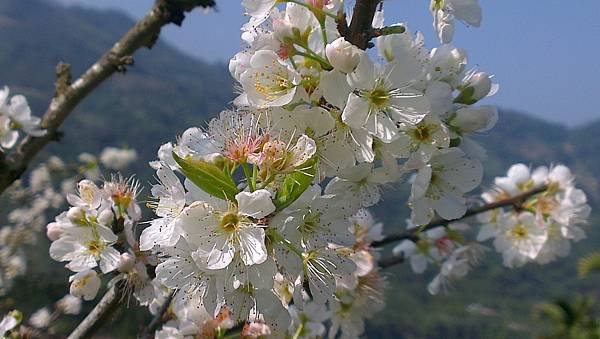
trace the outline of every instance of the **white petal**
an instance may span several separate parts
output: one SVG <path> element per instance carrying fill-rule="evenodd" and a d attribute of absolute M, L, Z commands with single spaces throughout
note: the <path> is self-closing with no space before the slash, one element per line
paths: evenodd
<path fill-rule="evenodd" d="M 261 189 L 254 192 L 240 192 L 235 197 L 238 202 L 238 210 L 240 214 L 260 219 L 265 217 L 275 211 L 276 208 L 272 201 L 270 192 L 264 189 Z"/>
<path fill-rule="evenodd" d="M 364 126 L 367 122 L 367 118 L 369 117 L 370 108 L 368 102 L 353 93 L 351 93 L 348 97 L 347 103 L 342 114 L 342 118 L 343 122 L 352 127 L 356 128 L 360 128 Z"/>
<path fill-rule="evenodd" d="M 240 242 L 242 259 L 246 265 L 262 264 L 267 258 L 267 252 L 264 239 L 265 237 L 264 229 L 257 227 L 252 227 L 240 230 L 239 233 Z"/>

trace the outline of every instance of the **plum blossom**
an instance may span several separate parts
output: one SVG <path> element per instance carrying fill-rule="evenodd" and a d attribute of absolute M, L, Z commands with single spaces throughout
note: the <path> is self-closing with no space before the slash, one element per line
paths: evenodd
<path fill-rule="evenodd" d="M 69 280 L 71 283 L 70 290 L 70 294 L 76 297 L 81 298 L 85 300 L 90 300 L 94 299 L 100 289 L 101 283 L 100 279 L 97 274 L 95 270 L 85 270 L 87 271 L 82 271 L 70 277 Z"/>
<path fill-rule="evenodd" d="M 100 162 L 107 168 L 115 170 L 122 170 L 137 160 L 137 152 L 132 149 L 121 149 L 113 147 L 107 147 L 103 149 L 100 155 Z"/>
<path fill-rule="evenodd" d="M 435 212 L 445 219 L 449 220 L 461 217 L 466 211 L 466 201 L 463 195 L 477 187 L 481 181 L 483 172 L 481 163 L 476 160 L 465 158 L 463 152 L 458 149 L 452 149 L 445 152 L 441 152 L 432 157 L 429 164 L 418 171 L 412 186 L 410 202 L 412 211 L 411 218 L 414 224 L 421 225 L 427 223 L 433 218 Z"/>

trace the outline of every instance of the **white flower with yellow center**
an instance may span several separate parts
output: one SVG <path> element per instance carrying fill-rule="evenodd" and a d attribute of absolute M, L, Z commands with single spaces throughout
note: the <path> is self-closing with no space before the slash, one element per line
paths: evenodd
<path fill-rule="evenodd" d="M 403 77 L 396 77 L 394 72 L 390 71 L 381 72 L 377 70 L 366 54 L 363 54 L 359 63 L 355 70 L 347 76 L 348 82 L 354 90 L 348 97 L 347 102 L 342 114 L 342 120 L 351 127 L 358 128 L 364 128 L 370 133 L 384 142 L 389 143 L 396 139 L 398 131 L 396 122 L 415 124 L 421 121 L 430 110 L 429 101 L 420 93 L 409 88 L 412 79 L 403 79 Z"/>
<path fill-rule="evenodd" d="M 66 229 L 60 238 L 52 243 L 50 247 L 50 256 L 57 261 L 69 261 L 66 267 L 75 272 L 79 272 L 94 268 L 99 265 L 102 272 L 105 273 L 112 271 L 117 268 L 121 254 L 114 248 L 110 246 L 117 241 L 117 236 L 107 227 L 96 224 L 91 224 L 86 226 L 73 227 Z"/>
<path fill-rule="evenodd" d="M 185 238 L 192 249 L 192 257 L 200 267 L 205 267 L 211 270 L 226 268 L 232 261 L 236 254 L 240 255 L 244 264 L 248 266 L 264 262 L 267 258 L 264 229 L 258 224 L 258 220 L 265 217 L 276 210 L 271 198 L 271 194 L 266 190 L 258 190 L 252 193 L 242 192 L 236 195 L 237 204 L 230 204 L 224 208 L 214 207 L 205 202 L 197 201 L 186 207 L 176 222 L 185 231 Z"/>
<path fill-rule="evenodd" d="M 295 95 L 297 86 L 300 82 L 301 76 L 285 63 L 281 61 L 275 52 L 268 50 L 259 50 L 250 58 L 250 67 L 240 77 L 240 81 L 250 103 L 258 107 L 281 106 L 285 105 L 291 102 Z"/>
<path fill-rule="evenodd" d="M 76 297 L 81 298 L 85 300 L 93 300 L 97 294 L 101 286 L 101 281 L 97 274 L 95 270 L 85 270 L 74 275 L 69 278 L 69 282 L 71 282 L 70 289 L 70 294 Z"/>
<path fill-rule="evenodd" d="M 494 241 L 494 245 L 497 251 L 502 253 L 504 265 L 510 268 L 519 267 L 536 258 L 542 249 L 548 238 L 548 229 L 538 222 L 533 214 L 527 212 L 523 212 L 518 215 L 510 214 L 507 219 L 501 221 L 502 229 Z"/>

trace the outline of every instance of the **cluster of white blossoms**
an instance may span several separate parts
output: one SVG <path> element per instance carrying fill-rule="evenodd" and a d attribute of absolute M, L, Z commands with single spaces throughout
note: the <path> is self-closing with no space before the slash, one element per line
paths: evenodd
<path fill-rule="evenodd" d="M 2 203 L 1 213 L 6 212 L 6 223 L 1 223 L 0 236 L 0 295 L 5 295 L 12 287 L 14 279 L 25 274 L 27 269 L 27 257 L 28 247 L 37 244 L 38 236 L 45 228 L 51 215 L 55 215 L 56 211 L 64 206 L 66 195 L 74 192 L 77 180 L 83 178 L 90 180 L 95 180 L 99 178 L 102 171 L 111 164 L 99 162 L 96 157 L 90 154 L 84 153 L 79 156 L 79 161 L 74 163 L 66 163 L 56 156 L 52 156 L 46 161 L 36 166 L 26 179 L 17 181 L 7 189 L 4 199 L 0 199 Z M 122 168 L 129 164 L 130 157 L 118 160 Z M 127 152 L 131 151 L 114 149 L 116 151 Z"/>
<path fill-rule="evenodd" d="M 76 315 L 80 313 L 81 309 L 81 299 L 68 294 L 55 303 L 52 310 L 47 306 L 43 307 L 32 313 L 27 322 L 24 322 L 24 316 L 19 310 L 13 310 L 4 316 L 0 324 L 0 338 L 38 338 L 51 336 L 55 336 L 58 334 L 54 325 L 56 325 L 55 321 L 62 315 Z"/>
<path fill-rule="evenodd" d="M 515 196 L 533 188 L 547 187 L 546 190 L 525 200 L 518 209 L 496 209 L 488 213 L 479 215 L 479 220 L 484 224 L 477 237 L 478 242 L 494 238 L 493 244 L 497 251 L 502 253 L 504 265 L 508 267 L 518 267 L 532 261 L 543 264 L 568 255 L 571 247 L 571 241 L 575 242 L 585 238 L 585 233 L 579 226 L 585 223 L 591 211 L 585 193 L 574 186 L 574 177 L 569 169 L 563 165 L 557 165 L 549 168 L 542 166 L 532 170 L 524 164 L 515 164 L 509 170 L 506 177 L 495 178 L 495 187 L 482 195 L 483 199 L 489 203 Z"/>
<path fill-rule="evenodd" d="M 384 284 L 370 243 L 380 237 L 381 225 L 375 226 L 363 209 L 379 203 L 382 189 L 415 172 L 409 204 L 414 225 L 426 225 L 436 214 L 446 219 L 460 218 L 467 209 L 464 195 L 481 184 L 483 149 L 468 136 L 492 128 L 498 118 L 495 107 L 473 105 L 496 90 L 487 73 L 467 68 L 466 52 L 447 43 L 428 52 L 420 33 L 413 35 L 400 24 L 384 27 L 382 10 L 377 11 L 372 25 L 382 33 L 374 39 L 378 54 L 367 53 L 347 41 L 339 32 L 335 21 L 343 6 L 342 1 L 279 1 L 243 0 L 250 20 L 243 28 L 242 38 L 249 46 L 230 60 L 230 72 L 240 84 L 242 92 L 234 101 L 235 107 L 212 120 L 205 129 L 191 128 L 185 131 L 176 144 L 164 144 L 159 151 L 159 160 L 152 163 L 160 182 L 152 188 L 156 217 L 141 234 L 140 251 L 150 251 L 158 257 L 155 282 L 176 291 L 177 302 L 203 308 L 212 327 L 214 318 L 225 312 L 233 322 L 248 321 L 256 331 L 265 323 L 271 335 L 324 336 L 323 321 L 331 323 L 329 336 L 356 337 L 362 333 L 366 316 L 382 306 L 381 295 Z M 443 10 L 452 9 L 456 16 L 461 12 L 448 4 Z M 175 337 L 176 325 L 165 330 Z"/>
<path fill-rule="evenodd" d="M 395 255 L 408 258 L 415 274 L 425 272 L 428 263 L 434 263 L 440 267 L 440 272 L 427 287 L 431 294 L 436 294 L 454 280 L 462 278 L 479 262 L 485 248 L 481 243 L 493 239 L 494 248 L 503 255 L 503 264 L 510 268 L 520 267 L 529 262 L 544 264 L 569 254 L 572 241 L 576 242 L 586 237 L 580 226 L 586 222 L 591 210 L 584 192 L 574 187 L 574 177 L 569 169 L 562 164 L 550 168 L 542 166 L 532 170 L 524 164 L 515 164 L 509 169 L 506 177 L 497 177 L 494 182 L 494 187 L 482 194 L 482 201 L 491 206 L 504 201 L 508 202 L 505 207 L 493 209 L 477 214 L 477 220 L 481 225 L 475 239 L 469 240 L 464 233 L 470 229 L 469 225 L 461 223 L 450 223 L 447 227 L 437 226 L 424 231 L 403 241 L 393 249 Z M 417 229 L 409 221 L 409 229 Z"/>
<path fill-rule="evenodd" d="M 41 119 L 31 115 L 31 110 L 25 97 L 21 95 L 14 95 L 10 97 L 9 88 L 5 86 L 3 89 L 0 89 L 0 152 L 12 148 L 16 143 L 19 137 L 19 131 L 23 131 L 25 134 L 37 137 L 45 135 L 46 131 L 40 128 Z"/>
<path fill-rule="evenodd" d="M 442 46 L 427 51 L 422 33 L 411 34 L 404 24 L 384 25 L 382 6 L 378 6 L 369 32 L 377 52 L 370 53 L 352 44 L 344 29 L 343 0 L 242 0 L 250 21 L 242 27 L 242 38 L 248 47 L 231 58 L 229 69 L 241 89 L 233 108 L 223 111 L 204 128 L 191 127 L 174 143 L 165 143 L 158 151 L 158 160 L 151 162 L 158 181 L 151 189 L 148 205 L 156 215 L 140 233 L 137 227 L 142 215 L 137 202 L 138 184 L 116 175 L 98 187 L 90 178 L 79 181 L 77 192 L 66 195 L 71 207 L 47 226 L 51 256 L 72 271 L 70 295 L 91 301 L 102 286 L 101 275 L 110 276 L 109 285 L 131 294 L 156 317 L 165 321 L 155 334 L 157 338 L 221 337 L 243 323 L 242 337 L 357 338 L 364 332 L 365 320 L 382 308 L 386 280 L 379 271 L 387 266 L 376 249 L 387 240 L 367 209 L 381 202 L 383 188 L 403 181 L 412 186 L 407 204 L 411 211 L 407 233 L 393 250 L 396 259 L 408 259 L 414 272 L 421 273 L 432 263 L 441 270 L 427 288 L 434 295 L 454 280 L 465 276 L 481 256 L 484 247 L 478 242 L 491 238 L 510 268 L 532 260 L 544 263 L 567 253 L 570 242 L 584 236 L 578 226 L 590 214 L 583 192 L 574 188 L 572 175 L 563 165 L 531 171 L 522 165 L 512 167 L 507 178 L 497 178 L 495 189 L 483 195 L 487 204 L 517 197 L 529 191 L 527 198 L 512 201 L 513 209 L 496 209 L 479 218 L 485 223 L 476 242 L 465 235 L 471 227 L 458 221 L 468 212 L 466 194 L 478 187 L 482 179 L 485 150 L 470 137 L 491 129 L 498 119 L 495 107 L 477 103 L 497 90 L 487 73 L 468 68 L 465 50 L 450 45 L 455 18 L 478 27 L 482 12 L 475 0 L 432 0 L 430 7 Z M 106 149 L 99 159 L 108 168 L 121 169 L 138 157 L 134 151 Z M 99 175 L 97 158 L 85 153 L 79 160 L 87 164 L 86 175 Z M 41 309 L 31 321 L 35 328 L 48 325 L 51 312 Z"/>
<path fill-rule="evenodd" d="M 99 267 L 101 274 L 117 271 L 126 275 L 132 273 L 135 277 L 134 282 L 139 282 L 138 286 L 133 286 L 137 293 L 145 284 L 147 277 L 144 265 L 140 268 L 133 250 L 138 248 L 134 233 L 134 227 L 141 218 L 141 210 L 136 200 L 139 186 L 134 179 L 127 180 L 119 175 L 106 182 L 100 187 L 88 179 L 81 180 L 77 185 L 77 193 L 67 194 L 67 200 L 72 207 L 56 217 L 55 221 L 47 225 L 47 236 L 52 242 L 49 255 L 55 260 L 68 263 L 64 266 L 75 273 L 69 278 L 71 295 L 88 300 L 94 299 L 101 286 L 100 276 L 94 268 Z"/>

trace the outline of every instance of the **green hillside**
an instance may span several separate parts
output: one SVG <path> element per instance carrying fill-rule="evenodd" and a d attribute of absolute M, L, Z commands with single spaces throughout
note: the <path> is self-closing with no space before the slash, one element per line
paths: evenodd
<path fill-rule="evenodd" d="M 151 51 L 142 51 L 135 56 L 135 65 L 124 75 L 117 75 L 104 84 L 77 109 L 63 127 L 64 137 L 60 143 L 53 144 L 46 152 L 59 154 L 68 159 L 83 151 L 98 153 L 103 147 L 128 145 L 140 152 L 140 160 L 135 169 L 144 183 L 151 180 L 152 173 L 146 162 L 154 158 L 160 144 L 173 139 L 187 127 L 202 124 L 226 106 L 234 97 L 232 80 L 224 64 L 209 64 L 190 58 L 160 41 Z M 433 275 L 414 276 L 406 264 L 389 271 L 389 289 L 387 293 L 387 307 L 370 322 L 368 336 L 375 338 L 477 338 L 531 337 L 542 326 L 531 322 L 531 307 L 537 302 L 578 292 L 598 290 L 598 277 L 582 281 L 575 278 L 574 262 L 579 255 L 600 247 L 600 234 L 591 222 L 588 231 L 589 239 L 577 245 L 569 258 L 544 266 L 529 265 L 522 269 L 510 271 L 501 267 L 498 256 L 490 252 L 484 264 L 464 280 L 457 282 L 450 294 L 432 297 L 426 292 L 426 285 Z M 0 85 L 7 84 L 13 91 L 26 94 L 35 113 L 41 116 L 53 92 L 54 68 L 59 61 L 71 63 L 75 77 L 88 67 L 134 23 L 129 18 L 117 12 L 62 7 L 39 0 L 1 0 L 0 5 Z M 489 158 L 485 163 L 488 179 L 504 172 L 513 162 L 524 162 L 536 165 L 562 162 L 574 168 L 583 187 L 590 195 L 595 206 L 600 202 L 600 139 L 597 134 L 600 122 L 575 129 L 545 122 L 512 110 L 502 109 L 498 126 L 487 134 L 476 137 L 488 148 Z M 45 256 L 48 243 L 44 241 L 34 253 L 32 267 L 43 267 L 48 274 L 29 276 L 21 280 L 13 296 L 22 309 L 29 311 L 42 301 L 48 303 L 61 297 L 67 290 L 65 269 Z M 376 216 L 388 225 L 388 230 L 401 226 L 409 210 L 402 204 L 407 194 L 399 189 L 386 191 L 384 203 L 373 210 Z M 114 327 L 136 332 L 140 312 L 132 307 L 121 311 L 121 320 Z M 483 316 L 471 303 L 491 309 Z"/>

